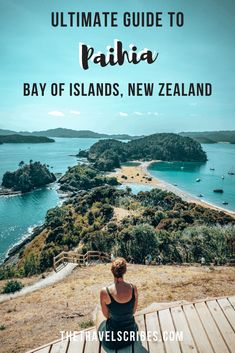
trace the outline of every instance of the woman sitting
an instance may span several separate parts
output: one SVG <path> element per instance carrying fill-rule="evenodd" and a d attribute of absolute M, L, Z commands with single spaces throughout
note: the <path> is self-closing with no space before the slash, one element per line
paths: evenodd
<path fill-rule="evenodd" d="M 134 314 L 137 308 L 138 298 L 137 288 L 131 284 L 124 281 L 123 277 L 127 269 L 126 261 L 122 258 L 116 258 L 112 263 L 111 270 L 114 277 L 114 284 L 102 289 L 100 293 L 100 301 L 103 314 L 107 320 L 103 321 L 98 329 L 100 337 L 104 346 L 111 349 L 120 349 L 133 343 L 136 339 L 136 333 L 138 329 L 134 318 Z"/>

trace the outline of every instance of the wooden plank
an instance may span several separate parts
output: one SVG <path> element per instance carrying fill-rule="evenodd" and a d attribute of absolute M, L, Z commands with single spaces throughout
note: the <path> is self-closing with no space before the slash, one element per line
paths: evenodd
<path fill-rule="evenodd" d="M 235 310 L 235 296 L 232 296 L 228 298 L 229 301 Z"/>
<path fill-rule="evenodd" d="M 51 345 L 48 346 L 43 348 L 42 348 L 38 350 L 37 349 L 29 352 L 27 353 L 35 353 L 33 352 L 38 353 L 49 353 L 50 351 L 50 349 Z"/>
<path fill-rule="evenodd" d="M 180 343 L 181 349 L 183 353 L 187 353 L 192 352 L 198 353 L 196 346 L 191 333 L 183 310 L 182 307 L 178 306 L 179 307 L 174 307 L 170 309 L 171 313 L 174 323 L 176 331 L 183 334 L 183 339 Z"/>
<path fill-rule="evenodd" d="M 170 332 L 175 332 L 175 330 L 173 322 L 170 311 L 169 309 L 159 310 L 159 318 L 161 330 L 163 335 L 163 340 L 166 352 L 167 353 L 181 353 L 179 342 L 175 341 L 171 341 L 167 339 L 164 336 L 169 336 Z"/>
<path fill-rule="evenodd" d="M 52 347 L 50 351 L 50 353 L 66 353 L 67 348 L 69 343 L 69 340 L 65 340 L 61 341 L 52 345 Z"/>
<path fill-rule="evenodd" d="M 213 301 L 208 301 L 206 302 L 209 309 L 225 341 L 231 352 L 235 352 L 235 334 L 233 330 L 224 314 L 216 300 L 211 300 Z"/>
<path fill-rule="evenodd" d="M 164 346 L 162 340 L 160 328 L 158 318 L 158 316 L 156 312 L 154 312 L 145 315 L 146 323 L 146 328 L 147 332 L 156 332 L 157 334 L 157 340 L 153 340 L 153 339 L 148 342 L 149 344 L 149 353 L 156 353 L 156 352 L 160 353 L 164 353 Z"/>
<path fill-rule="evenodd" d="M 195 307 L 202 323 L 206 331 L 208 337 L 215 352 L 216 353 L 229 353 L 229 351 L 213 319 L 210 312 L 205 303 L 201 302 L 203 303 L 197 303 L 196 302 Z"/>
<path fill-rule="evenodd" d="M 82 336 L 80 334 L 75 337 L 75 338 L 71 340 L 69 344 L 68 351 L 65 353 L 83 353 L 84 345 L 85 341 L 84 341 Z"/>
<path fill-rule="evenodd" d="M 96 340 L 95 338 L 93 341 L 93 334 L 95 335 L 94 337 L 96 338 L 96 330 L 94 329 L 90 330 L 86 334 L 91 336 L 87 336 L 86 340 L 85 341 L 85 346 L 84 353 L 99 353 L 100 347 L 100 343 L 98 339 Z"/>
<path fill-rule="evenodd" d="M 183 310 L 185 314 L 188 324 L 198 350 L 201 353 L 213 353 L 213 350 L 201 322 L 195 308 L 193 304 L 187 304 L 183 305 Z"/>
<path fill-rule="evenodd" d="M 217 301 L 222 309 L 223 312 L 227 318 L 227 319 L 234 330 L 235 330 L 235 310 L 229 301 L 225 298 L 223 299 L 221 299 L 217 300 Z"/>
<path fill-rule="evenodd" d="M 138 326 L 138 330 L 141 331 L 145 332 L 146 334 L 146 329 L 144 315 L 139 315 L 135 317 L 135 320 Z M 147 351 L 148 349 L 148 342 L 145 340 L 141 340 L 141 342 L 143 346 Z"/>

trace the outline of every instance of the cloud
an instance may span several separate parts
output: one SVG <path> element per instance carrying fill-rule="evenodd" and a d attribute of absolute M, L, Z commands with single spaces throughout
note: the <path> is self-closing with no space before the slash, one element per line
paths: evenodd
<path fill-rule="evenodd" d="M 73 115 L 77 115 L 77 116 L 81 115 L 81 112 L 79 111 L 71 110 L 69 113 Z"/>
<path fill-rule="evenodd" d="M 128 113 L 124 112 L 119 112 L 119 115 L 123 117 L 127 117 L 128 115 Z"/>
<path fill-rule="evenodd" d="M 132 114 L 139 116 L 150 115 L 148 116 L 152 115 L 157 116 L 160 114 L 157 112 L 145 112 L 147 113 L 143 112 L 135 112 Z"/>
<path fill-rule="evenodd" d="M 47 113 L 49 114 L 48 115 L 55 117 L 64 117 L 64 113 L 60 111 L 51 111 Z"/>

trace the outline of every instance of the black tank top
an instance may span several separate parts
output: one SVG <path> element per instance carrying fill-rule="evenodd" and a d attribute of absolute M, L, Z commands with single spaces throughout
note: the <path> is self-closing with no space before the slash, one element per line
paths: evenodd
<path fill-rule="evenodd" d="M 107 305 L 109 313 L 109 318 L 107 321 L 107 329 L 113 330 L 114 331 L 118 330 L 122 331 L 125 330 L 130 331 L 135 330 L 134 309 L 135 301 L 135 297 L 134 288 L 131 284 L 132 288 L 132 296 L 130 300 L 128 302 L 124 303 L 120 303 L 115 300 L 111 294 L 107 286 L 106 289 L 111 301 L 111 303 Z"/>

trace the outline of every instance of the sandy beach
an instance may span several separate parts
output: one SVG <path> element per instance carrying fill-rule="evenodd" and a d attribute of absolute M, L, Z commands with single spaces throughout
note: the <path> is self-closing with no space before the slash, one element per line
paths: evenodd
<path fill-rule="evenodd" d="M 140 165 L 127 166 L 123 166 L 120 168 L 116 169 L 116 171 L 109 174 L 111 176 L 115 176 L 120 183 L 125 184 L 138 184 L 147 185 L 161 189 L 166 191 L 171 192 L 180 197 L 186 202 L 199 204 L 200 206 L 210 208 L 218 211 L 222 211 L 234 217 L 235 217 L 235 212 L 227 210 L 221 207 L 219 207 L 208 202 L 202 200 L 196 197 L 161 179 L 154 177 L 149 173 L 148 168 L 151 164 L 159 162 L 160 161 L 155 160 L 151 161 L 144 162 L 140 161 L 134 161 L 132 162 Z"/>

